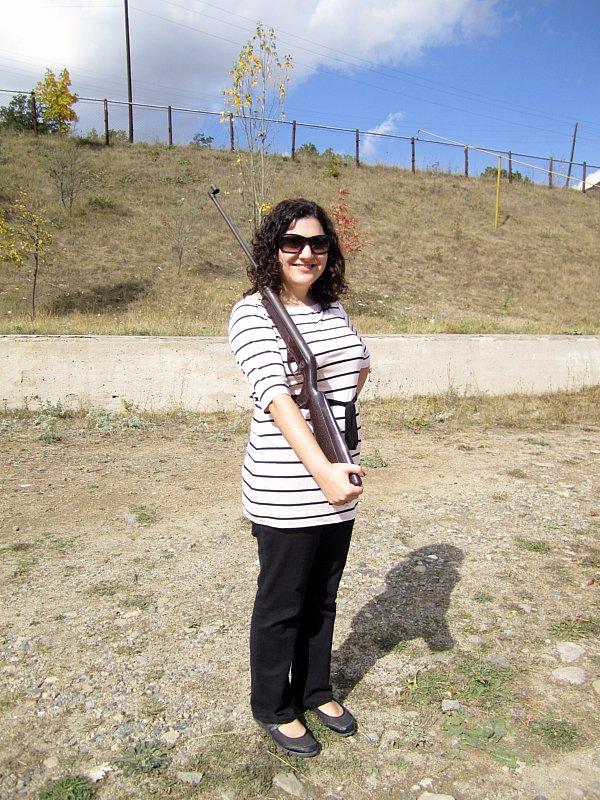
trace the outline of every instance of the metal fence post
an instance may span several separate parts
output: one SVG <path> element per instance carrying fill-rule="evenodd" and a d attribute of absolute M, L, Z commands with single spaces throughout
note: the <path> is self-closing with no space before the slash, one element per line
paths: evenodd
<path fill-rule="evenodd" d="M 296 138 L 296 120 L 293 120 L 292 125 L 292 132 L 291 155 L 291 160 L 295 160 Z"/>
<path fill-rule="evenodd" d="M 549 162 L 549 188 L 552 189 L 553 187 L 553 157 L 550 157 Z"/>
<path fill-rule="evenodd" d="M 167 107 L 168 125 L 168 142 L 169 146 L 173 146 L 173 140 L 172 117 L 172 108 L 170 105 Z"/>
<path fill-rule="evenodd" d="M 359 152 L 360 144 L 360 140 L 359 129 L 356 129 L 355 134 L 355 155 L 356 167 L 360 166 L 360 156 Z"/>
<path fill-rule="evenodd" d="M 586 191 L 586 186 L 587 168 L 587 164 L 584 160 L 583 164 L 582 183 L 582 192 L 585 193 Z"/>
<path fill-rule="evenodd" d="M 512 163 L 512 151 L 508 151 L 508 172 L 509 184 L 512 184 L 513 180 Z"/>
<path fill-rule="evenodd" d="M 37 136 L 38 134 L 37 108 L 35 93 L 33 90 L 31 93 L 32 117 L 32 127 L 35 135 Z"/>
<path fill-rule="evenodd" d="M 415 173 L 415 137 L 411 137 L 411 170 L 414 175 Z"/>
<path fill-rule="evenodd" d="M 108 146 L 110 145 L 110 138 L 109 119 L 108 102 L 105 98 L 103 102 L 104 110 L 104 127 L 105 145 Z"/>
<path fill-rule="evenodd" d="M 229 117 L 230 137 L 230 148 L 231 152 L 235 152 L 234 132 L 233 113 L 230 113 Z"/>
<path fill-rule="evenodd" d="M 464 154 L 465 164 L 464 171 L 465 177 L 469 177 L 469 161 L 468 146 L 466 146 L 464 150 Z"/>

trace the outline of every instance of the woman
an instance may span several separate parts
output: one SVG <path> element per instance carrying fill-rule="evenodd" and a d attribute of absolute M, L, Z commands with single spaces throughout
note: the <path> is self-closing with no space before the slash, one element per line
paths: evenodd
<path fill-rule="evenodd" d="M 261 302 L 260 290 L 269 287 L 278 294 L 317 360 L 319 389 L 326 395 L 343 433 L 346 404 L 355 401 L 368 376 L 369 354 L 338 300 L 346 290 L 344 257 L 333 224 L 323 209 L 313 202 L 301 199 L 280 202 L 263 221 L 252 242 L 256 264 L 247 270 L 253 288 L 232 310 L 228 335 L 233 353 L 250 386 L 255 405 L 248 446 L 242 470 L 244 512 L 252 524 L 252 533 L 257 539 L 260 569 L 250 631 L 251 707 L 255 719 L 283 751 L 303 758 L 317 755 L 320 746 L 297 714 L 312 708 L 327 727 L 342 736 L 353 735 L 357 726 L 352 714 L 332 698 L 330 667 L 337 590 L 346 561 L 358 499 L 364 489 L 349 482 L 350 472 L 365 476 L 359 461 L 360 435 L 352 452 L 353 464 L 329 462 L 313 435 L 307 410 L 300 409 L 294 400 L 301 390 L 302 378 L 288 363 L 286 347 Z"/>

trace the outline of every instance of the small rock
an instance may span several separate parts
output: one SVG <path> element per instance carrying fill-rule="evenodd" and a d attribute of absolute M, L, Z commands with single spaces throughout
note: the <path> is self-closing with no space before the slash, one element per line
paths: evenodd
<path fill-rule="evenodd" d="M 104 763 L 92 768 L 83 774 L 95 783 L 101 781 L 105 777 L 107 773 L 113 771 L 113 768 L 110 763 L 106 762 Z"/>
<path fill-rule="evenodd" d="M 553 670 L 552 675 L 555 680 L 568 683 L 574 685 L 582 685 L 586 679 L 586 675 L 583 669 L 575 667 L 567 667 Z"/>
<path fill-rule="evenodd" d="M 419 795 L 418 800 L 456 800 L 453 796 L 445 794 L 432 793 L 427 791 Z"/>
<path fill-rule="evenodd" d="M 200 784 L 203 778 L 203 773 L 190 771 L 189 772 L 183 771 L 177 771 L 176 776 L 179 781 L 190 784 L 196 785 Z"/>
<path fill-rule="evenodd" d="M 474 635 L 470 635 L 467 637 L 467 641 L 472 644 L 476 645 L 480 645 L 484 642 L 483 641 L 482 637 Z"/>
<path fill-rule="evenodd" d="M 500 654 L 492 654 L 484 659 L 485 662 L 491 663 L 502 668 L 506 669 L 510 669 L 510 663 L 508 659 L 504 656 Z"/>
<path fill-rule="evenodd" d="M 293 773 L 277 773 L 273 780 L 273 784 L 289 795 L 301 798 L 306 798 L 306 793 L 303 785 Z"/>
<path fill-rule="evenodd" d="M 43 761 L 44 766 L 48 769 L 55 769 L 58 767 L 59 763 L 59 759 L 55 756 L 51 756 Z"/>
<path fill-rule="evenodd" d="M 600 680 L 595 680 L 592 685 L 595 692 L 599 695 L 600 695 Z"/>
<path fill-rule="evenodd" d="M 449 699 L 442 700 L 441 708 L 443 713 L 448 713 L 457 712 L 461 711 L 461 706 L 460 701 Z"/>
<path fill-rule="evenodd" d="M 577 644 L 572 642 L 562 642 L 556 645 L 560 658 L 563 663 L 572 663 L 576 661 L 585 654 L 584 648 Z"/>
<path fill-rule="evenodd" d="M 377 788 L 378 784 L 378 780 L 377 775 L 376 773 L 370 773 L 365 780 L 366 785 L 370 788 L 374 789 Z"/>
<path fill-rule="evenodd" d="M 174 745 L 180 737 L 180 733 L 176 730 L 171 729 L 161 733 L 160 738 L 164 743 L 170 746 Z"/>

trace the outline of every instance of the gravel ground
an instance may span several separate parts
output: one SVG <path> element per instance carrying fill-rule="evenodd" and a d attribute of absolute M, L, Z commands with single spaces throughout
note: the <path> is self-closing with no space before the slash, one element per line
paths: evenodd
<path fill-rule="evenodd" d="M 600 578 L 600 430 L 572 427 L 549 431 L 482 430 L 375 433 L 365 443 L 366 488 L 349 561 L 340 592 L 333 668 L 334 683 L 360 722 L 359 734 L 338 741 L 308 714 L 307 721 L 324 746 L 321 756 L 306 763 L 280 758 L 253 723 L 248 708 L 248 622 L 257 571 L 255 545 L 239 509 L 239 467 L 245 443 L 244 423 L 167 420 L 158 422 L 66 419 L 43 425 L 7 418 L 1 426 L 0 578 L 0 799 L 37 798 L 45 785 L 66 776 L 89 775 L 97 798 L 208 797 L 229 800 L 248 797 L 379 798 L 453 797 L 457 800 L 600 799 L 600 737 L 597 724 L 600 681 L 598 582 Z"/>

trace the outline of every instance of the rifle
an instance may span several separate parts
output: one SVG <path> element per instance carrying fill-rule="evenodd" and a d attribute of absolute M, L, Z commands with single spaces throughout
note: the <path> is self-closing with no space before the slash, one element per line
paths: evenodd
<path fill-rule="evenodd" d="M 317 366 L 315 357 L 277 294 L 270 287 L 260 289 L 263 305 L 280 334 L 287 348 L 289 364 L 295 363 L 303 378 L 303 386 L 296 400 L 299 407 L 308 409 L 313 427 L 314 436 L 327 458 L 333 463 L 354 464 L 345 440 L 339 428 L 326 398 L 317 387 Z M 214 184 L 210 186 L 209 195 L 244 252 L 249 261 L 256 267 L 256 262 L 249 248 L 238 232 L 216 196 L 220 190 Z M 356 486 L 362 485 L 361 477 L 352 472 L 349 476 L 350 482 Z"/>

